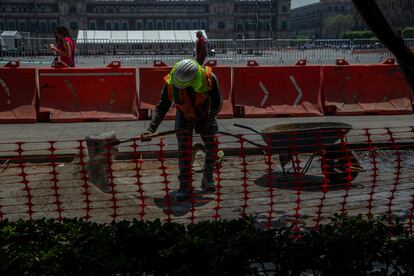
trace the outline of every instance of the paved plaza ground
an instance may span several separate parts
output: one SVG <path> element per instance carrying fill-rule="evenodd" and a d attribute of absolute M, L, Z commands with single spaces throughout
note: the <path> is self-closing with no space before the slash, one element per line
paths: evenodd
<path fill-rule="evenodd" d="M 413 151 L 389 149 L 374 155 L 368 150 L 356 152 L 363 170 L 350 185 L 325 185 L 319 156 L 315 159 L 306 175 L 299 178 L 293 174 L 286 177 L 282 175 L 278 155 L 273 155 L 269 161 L 267 154 L 252 154 L 243 159 L 239 143 L 233 138 L 221 137 L 221 147 L 235 148 L 236 152 L 225 156 L 219 174 L 215 175 L 219 188 L 216 193 L 205 193 L 200 190 L 201 173 L 194 171 L 193 196 L 191 201 L 180 203 L 171 200 L 178 187 L 177 173 L 178 169 L 177 158 L 170 156 L 162 160 L 157 158 L 140 160 L 139 156 L 124 160 L 112 160 L 112 187 L 109 192 L 101 191 L 100 186 L 85 182 L 84 166 L 76 156 L 76 140 L 83 140 L 85 136 L 108 131 L 115 131 L 118 138 L 129 138 L 139 135 L 148 125 L 148 121 L 130 122 L 51 124 L 19 124 L 0 125 L 0 141 L 3 156 L 12 152 L 16 155 L 16 142 L 24 142 L 25 156 L 23 167 L 11 161 L 0 169 L 0 210 L 2 217 L 12 219 L 50 217 L 90 217 L 93 221 L 107 222 L 113 219 L 163 219 L 186 223 L 217 218 L 230 219 L 239 217 L 243 214 L 256 215 L 259 221 L 276 225 L 280 222 L 290 221 L 301 225 L 312 226 L 339 212 L 345 210 L 351 214 L 388 214 L 393 216 L 408 217 L 411 207 L 414 177 L 412 169 L 414 165 Z M 378 116 L 242 119 L 219 120 L 221 130 L 232 133 L 249 133 L 232 125 L 237 122 L 260 130 L 276 124 L 314 122 L 331 122 L 350 123 L 354 128 L 349 135 L 350 143 L 367 141 L 364 129 L 369 128 L 382 134 L 375 138 L 385 142 L 389 139 L 386 128 L 391 128 L 395 138 L 413 140 L 414 116 Z M 50 160 L 50 141 L 58 141 L 54 146 L 71 154 L 73 158 L 66 161 Z M 45 153 L 50 162 L 37 162 L 30 159 L 30 151 L 37 154 Z M 160 150 L 157 140 L 142 146 L 141 150 Z M 159 131 L 173 128 L 173 121 L 163 121 Z M 301 167 L 310 159 L 309 153 L 297 157 Z M 171 150 L 176 149 L 175 137 L 165 139 Z M 125 145 L 120 151 L 131 151 L 131 146 Z M 261 139 L 257 134 L 249 138 L 256 141 Z"/>

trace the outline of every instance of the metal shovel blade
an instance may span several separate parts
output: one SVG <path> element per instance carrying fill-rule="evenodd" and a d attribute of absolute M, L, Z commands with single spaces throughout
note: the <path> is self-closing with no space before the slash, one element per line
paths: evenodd
<path fill-rule="evenodd" d="M 117 146 L 124 143 L 141 140 L 143 137 L 138 137 L 120 141 L 116 137 L 115 130 L 110 132 L 102 133 L 100 134 L 87 136 L 85 139 L 89 156 L 89 161 L 86 167 L 88 174 L 88 180 L 102 191 L 108 193 L 112 191 L 111 184 L 109 180 L 110 165 L 119 152 Z M 156 133 L 152 133 L 146 137 L 154 138 L 178 133 L 184 131 L 183 129 L 177 129 Z"/>
<path fill-rule="evenodd" d="M 108 193 L 112 190 L 110 185 L 109 176 L 110 166 L 112 158 L 118 153 L 118 149 L 114 145 L 117 141 L 114 130 L 112 131 L 96 135 L 92 135 L 85 137 L 86 142 L 89 156 L 89 161 L 87 165 L 87 170 L 88 174 L 89 182 L 93 184 L 103 192 Z"/>

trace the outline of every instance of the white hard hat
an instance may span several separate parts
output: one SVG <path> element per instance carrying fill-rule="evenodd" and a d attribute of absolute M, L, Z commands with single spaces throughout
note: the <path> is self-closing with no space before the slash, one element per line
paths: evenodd
<path fill-rule="evenodd" d="M 172 77 L 172 81 L 174 85 L 178 88 L 185 88 L 189 85 L 185 85 L 190 82 L 195 78 L 198 71 L 198 65 L 195 60 L 185 59 L 176 64 L 175 67 L 174 73 Z"/>

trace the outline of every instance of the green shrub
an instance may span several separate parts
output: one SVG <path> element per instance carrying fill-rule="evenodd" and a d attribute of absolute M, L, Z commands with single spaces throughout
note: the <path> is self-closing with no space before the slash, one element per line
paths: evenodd
<path fill-rule="evenodd" d="M 276 229 L 266 230 L 260 227 L 253 218 L 228 221 L 203 222 L 187 226 L 174 223 L 127 221 L 108 224 L 99 224 L 76 220 L 65 220 L 60 223 L 50 220 L 39 220 L 10 222 L 6 221 L 0 222 L 0 274 L 5 275 L 69 275 L 89 274 L 94 275 L 125 275 L 129 274 L 176 275 L 253 275 L 265 270 L 270 270 L 279 275 L 298 275 L 303 272 L 312 272 L 316 275 L 386 275 L 392 271 L 395 275 L 412 275 L 414 271 L 414 241 L 397 219 L 390 226 L 388 221 L 381 219 L 364 219 L 360 217 L 335 216 L 330 224 L 322 226 L 317 230 L 305 230 L 301 233 L 293 232 L 292 228 L 286 226 Z"/>
<path fill-rule="evenodd" d="M 343 35 L 343 39 L 352 39 L 350 40 L 359 39 L 370 39 L 375 38 L 375 35 L 370 31 L 348 31 L 350 32 L 345 32 Z"/>

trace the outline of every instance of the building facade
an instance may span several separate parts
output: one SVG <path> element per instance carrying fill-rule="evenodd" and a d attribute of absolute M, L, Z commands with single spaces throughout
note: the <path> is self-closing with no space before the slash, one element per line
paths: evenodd
<path fill-rule="evenodd" d="M 377 4 L 392 27 L 398 34 L 407 27 L 414 27 L 414 0 L 376 0 Z M 356 29 L 363 30 L 367 29 L 366 25 L 360 16 L 359 17 L 358 11 L 355 11 Z"/>
<path fill-rule="evenodd" d="M 325 27 L 325 23 L 327 18 L 341 14 L 353 14 L 353 5 L 351 0 L 320 0 L 320 2 L 296 8 L 291 10 L 290 27 L 290 37 L 304 37 L 313 39 L 328 38 L 332 38 L 329 33 L 326 32 Z"/>
<path fill-rule="evenodd" d="M 32 37 L 49 37 L 57 25 L 65 25 L 74 33 L 80 29 L 103 30 L 175 30 L 204 29 L 210 38 L 230 39 L 239 38 L 287 38 L 288 32 L 291 0 L 81 0 L 1 0 L 0 5 L 0 31 L 11 30 L 17 30 L 21 32 L 30 32 Z"/>

